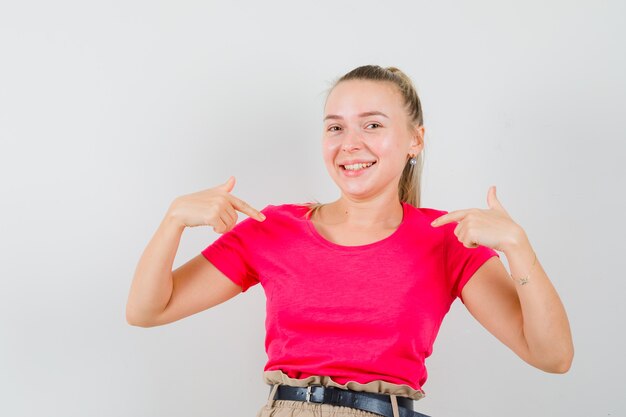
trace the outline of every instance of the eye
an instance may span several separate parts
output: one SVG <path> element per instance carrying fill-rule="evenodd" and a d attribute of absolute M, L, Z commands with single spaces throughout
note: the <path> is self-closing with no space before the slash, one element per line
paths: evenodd
<path fill-rule="evenodd" d="M 337 131 L 332 129 L 334 128 L 338 128 L 338 126 L 332 126 L 329 128 L 327 129 L 332 132 Z"/>
<path fill-rule="evenodd" d="M 376 123 L 371 123 L 366 126 L 377 125 L 378 127 L 382 126 L 380 124 Z"/>

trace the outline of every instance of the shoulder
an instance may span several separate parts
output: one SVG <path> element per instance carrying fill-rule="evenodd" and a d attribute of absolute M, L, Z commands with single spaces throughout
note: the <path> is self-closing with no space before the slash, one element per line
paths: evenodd
<path fill-rule="evenodd" d="M 428 223 L 432 222 L 432 221 L 441 216 L 448 213 L 448 211 L 429 207 L 416 207 L 406 202 L 406 205 L 410 213 L 415 217 L 419 218 L 424 221 L 428 221 Z"/>
<path fill-rule="evenodd" d="M 289 223 L 292 224 L 296 222 L 305 221 L 307 212 L 309 211 L 311 203 L 283 203 L 281 204 L 269 204 L 260 210 L 266 217 L 265 223 L 273 225 Z"/>
<path fill-rule="evenodd" d="M 452 236 L 457 223 L 453 222 L 440 226 L 432 226 L 431 223 L 436 219 L 448 213 L 449 211 L 430 207 L 417 207 L 407 204 L 409 223 L 419 236 L 422 241 L 427 240 L 434 242 L 440 242 L 449 239 L 451 234 Z"/>
<path fill-rule="evenodd" d="M 270 204 L 266 206 L 262 209 L 260 211 L 268 217 L 293 216 L 297 216 L 305 213 L 308 211 L 310 203 L 283 203 L 281 204 Z"/>

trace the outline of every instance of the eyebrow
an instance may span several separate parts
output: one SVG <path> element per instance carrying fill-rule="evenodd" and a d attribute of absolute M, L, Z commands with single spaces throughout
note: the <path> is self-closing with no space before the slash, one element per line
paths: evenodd
<path fill-rule="evenodd" d="M 375 115 L 380 115 L 386 117 L 384 118 L 389 118 L 387 115 L 379 111 L 367 111 L 369 112 L 364 112 L 358 115 L 360 117 L 365 117 Z M 338 115 L 329 114 L 323 119 L 324 121 L 328 119 L 342 119 L 344 118 Z"/>

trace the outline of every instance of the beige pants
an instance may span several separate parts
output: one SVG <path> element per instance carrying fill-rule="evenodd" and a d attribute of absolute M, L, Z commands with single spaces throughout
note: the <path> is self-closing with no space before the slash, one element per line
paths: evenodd
<path fill-rule="evenodd" d="M 257 413 L 256 417 L 382 417 L 378 414 L 345 406 L 287 400 L 274 400 L 278 384 L 302 387 L 317 385 L 329 386 L 357 391 L 389 394 L 391 401 L 394 417 L 399 417 L 398 406 L 396 396 L 402 396 L 418 400 L 424 397 L 423 391 L 417 391 L 407 385 L 399 385 L 380 380 L 371 381 L 365 385 L 351 380 L 345 384 L 339 384 L 327 376 L 311 376 L 304 379 L 291 378 L 280 370 L 263 372 L 263 379 L 266 384 L 273 386 L 267 402 Z"/>

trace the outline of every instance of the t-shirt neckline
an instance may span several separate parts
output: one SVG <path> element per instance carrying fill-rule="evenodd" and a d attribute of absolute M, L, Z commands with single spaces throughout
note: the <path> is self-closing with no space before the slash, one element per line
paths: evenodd
<path fill-rule="evenodd" d="M 341 245 L 328 240 L 318 232 L 313 223 L 308 216 L 304 216 L 304 219 L 311 234 L 319 241 L 326 246 L 334 249 L 346 251 L 354 251 L 377 247 L 383 245 L 396 238 L 405 227 L 407 222 L 408 208 L 406 202 L 401 201 L 403 212 L 403 216 L 401 222 L 394 232 L 388 236 L 380 240 L 368 244 L 352 246 Z"/>

